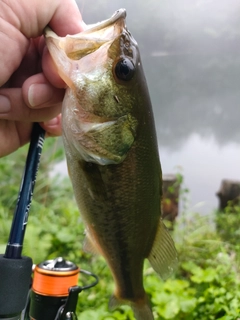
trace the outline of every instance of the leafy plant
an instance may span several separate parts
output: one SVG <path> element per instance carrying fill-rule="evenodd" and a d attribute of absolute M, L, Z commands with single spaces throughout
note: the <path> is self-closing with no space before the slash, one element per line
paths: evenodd
<path fill-rule="evenodd" d="M 155 319 L 186 320 L 239 320 L 240 308 L 240 289 L 239 266 L 238 262 L 239 252 L 240 207 L 236 206 L 233 210 L 221 215 L 213 213 L 207 216 L 186 212 L 178 219 L 174 227 L 173 235 L 179 255 L 179 264 L 172 277 L 164 282 L 158 277 L 146 261 L 144 272 L 144 280 L 146 291 L 150 298 Z M 77 310 L 79 320 L 93 319 L 100 320 L 134 320 L 133 314 L 129 306 L 123 306 L 110 313 L 108 309 L 108 301 L 114 289 L 113 281 L 110 273 L 103 258 L 87 254 L 82 249 L 82 244 L 84 240 L 84 228 L 73 195 L 69 179 L 51 174 L 53 164 L 62 159 L 63 154 L 61 146 L 56 159 L 49 161 L 54 143 L 49 141 L 46 145 L 37 181 L 28 224 L 24 248 L 24 254 L 32 257 L 35 263 L 61 256 L 74 262 L 82 268 L 93 272 L 99 276 L 99 284 L 92 288 L 80 294 Z M 0 248 L 3 253 L 7 241 L 13 212 L 26 156 L 27 147 L 14 154 L 0 160 L 0 188 L 5 191 L 0 193 Z M 79 285 L 85 285 L 91 282 L 90 278 L 80 274 Z M 12 167 L 15 171 L 12 175 Z"/>

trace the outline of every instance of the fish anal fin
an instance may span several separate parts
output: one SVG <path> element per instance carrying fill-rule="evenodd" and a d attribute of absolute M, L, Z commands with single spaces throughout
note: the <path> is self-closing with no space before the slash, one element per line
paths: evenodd
<path fill-rule="evenodd" d="M 83 246 L 83 250 L 88 253 L 97 254 L 97 255 L 100 254 L 100 253 L 96 245 L 95 245 L 93 240 L 92 240 L 88 234 L 87 234 L 84 241 Z"/>
<path fill-rule="evenodd" d="M 160 220 L 155 238 L 152 249 L 148 258 L 149 261 L 154 270 L 164 279 L 171 275 L 171 274 L 176 267 L 178 262 L 177 253 L 173 240 L 163 222 Z"/>
<path fill-rule="evenodd" d="M 108 306 L 110 311 L 112 311 L 116 309 L 122 305 L 127 303 L 126 302 L 119 299 L 113 294 L 110 298 Z"/>
<path fill-rule="evenodd" d="M 132 309 L 136 320 L 154 320 L 151 308 L 148 297 L 146 295 L 141 299 L 137 301 L 125 300 L 118 299 L 115 295 L 112 295 L 109 301 L 109 309 L 112 310 L 113 310 L 119 307 L 124 304 L 126 305 L 126 304 L 130 306 Z"/>

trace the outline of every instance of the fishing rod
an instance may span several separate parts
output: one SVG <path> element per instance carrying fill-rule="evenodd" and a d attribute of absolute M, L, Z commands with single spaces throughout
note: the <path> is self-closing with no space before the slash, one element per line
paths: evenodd
<path fill-rule="evenodd" d="M 29 149 L 24 172 L 18 198 L 13 220 L 10 234 L 4 257 L 8 259 L 20 259 L 21 257 L 23 242 L 28 219 L 29 212 L 31 204 L 32 197 L 37 175 L 44 139 L 45 132 L 43 128 L 36 122 L 33 126 L 32 135 Z"/>
<path fill-rule="evenodd" d="M 32 135 L 18 197 L 11 228 L 9 238 L 4 255 L 0 253 L 0 320 L 78 320 L 75 312 L 79 293 L 94 286 L 98 283 L 98 277 L 94 274 L 88 271 L 79 269 L 75 264 L 60 257 L 42 262 L 33 268 L 32 258 L 28 257 L 22 256 L 22 252 L 24 237 L 27 225 L 30 207 L 44 141 L 45 132 L 37 122 L 33 126 Z M 95 278 L 93 283 L 81 287 L 77 285 L 79 273 Z M 33 281 L 31 276 L 34 268 Z"/>
<path fill-rule="evenodd" d="M 16 207 L 13 219 L 10 233 L 8 243 L 6 247 L 5 254 L 0 254 L 0 319 L 15 320 L 20 319 L 21 312 L 25 307 L 27 297 L 31 282 L 32 266 L 32 259 L 21 255 L 22 253 L 23 242 L 34 188 L 38 169 L 43 145 L 45 132 L 38 123 L 34 123 L 33 127 L 31 140 L 28 153 L 24 172 L 21 183 Z"/>

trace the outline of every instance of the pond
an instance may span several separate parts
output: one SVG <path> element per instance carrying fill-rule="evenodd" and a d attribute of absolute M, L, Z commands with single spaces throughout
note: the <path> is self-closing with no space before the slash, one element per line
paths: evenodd
<path fill-rule="evenodd" d="M 240 180 L 240 36 L 240 5 L 238 0 L 154 0 L 150 1 L 128 0 L 77 0 L 78 4 L 86 23 L 94 23 L 107 18 L 118 8 L 123 7 L 127 8 L 127 26 L 138 41 L 154 110 L 163 174 L 179 172 L 184 175 L 184 186 L 190 189 L 189 206 L 195 211 L 208 212 L 219 205 L 216 194 L 220 186 L 221 180 L 225 178 L 229 179 Z"/>

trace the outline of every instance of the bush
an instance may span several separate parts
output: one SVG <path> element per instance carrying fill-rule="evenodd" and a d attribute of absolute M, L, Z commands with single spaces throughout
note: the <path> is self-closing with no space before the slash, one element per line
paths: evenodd
<path fill-rule="evenodd" d="M 238 205 L 234 205 L 230 202 L 223 212 L 216 212 L 216 225 L 217 231 L 221 238 L 228 243 L 229 249 L 230 254 L 237 255 L 236 259 L 240 262 L 240 206 Z"/>

